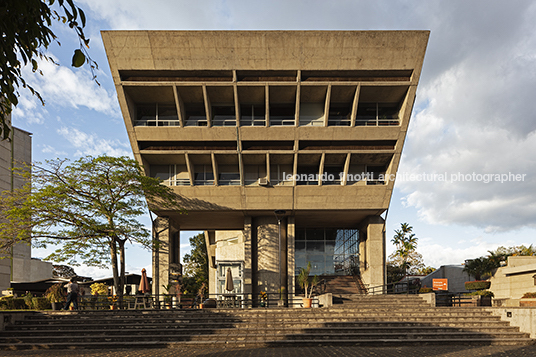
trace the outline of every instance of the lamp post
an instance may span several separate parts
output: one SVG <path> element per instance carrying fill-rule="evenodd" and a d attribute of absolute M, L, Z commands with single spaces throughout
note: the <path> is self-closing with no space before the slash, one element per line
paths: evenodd
<path fill-rule="evenodd" d="M 281 258 L 281 220 L 287 212 L 284 210 L 275 210 L 274 213 L 278 222 L 279 237 L 278 244 L 279 259 L 278 259 L 279 281 L 279 286 L 280 300 L 282 300 L 282 274 L 281 267 L 282 263 Z"/>

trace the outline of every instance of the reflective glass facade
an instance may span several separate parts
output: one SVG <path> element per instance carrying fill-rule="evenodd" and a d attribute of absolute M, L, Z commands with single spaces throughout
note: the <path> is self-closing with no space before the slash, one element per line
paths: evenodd
<path fill-rule="evenodd" d="M 297 275 L 302 267 L 306 267 L 308 262 L 311 262 L 311 275 L 347 275 L 351 273 L 352 269 L 358 266 L 359 244 L 359 231 L 355 229 L 315 228 L 297 228 L 295 242 L 295 264 L 296 270 L 295 274 Z"/>

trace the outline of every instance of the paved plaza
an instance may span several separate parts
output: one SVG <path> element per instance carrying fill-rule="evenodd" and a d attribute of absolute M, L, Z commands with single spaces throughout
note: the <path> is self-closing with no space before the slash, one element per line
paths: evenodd
<path fill-rule="evenodd" d="M 329 356 L 338 357 L 357 356 L 380 357 L 456 357 L 460 356 L 469 357 L 491 356 L 496 357 L 531 357 L 536 356 L 536 346 L 421 346 L 409 347 L 405 346 L 399 347 L 345 347 L 327 346 L 325 347 L 296 347 L 264 348 L 222 349 L 167 348 L 159 349 L 117 350 L 36 350 L 10 351 L 0 351 L 0 356 L 38 356 L 57 357 L 64 356 L 91 357 L 169 357 L 173 356 L 190 357 L 271 357 L 304 356 Z"/>

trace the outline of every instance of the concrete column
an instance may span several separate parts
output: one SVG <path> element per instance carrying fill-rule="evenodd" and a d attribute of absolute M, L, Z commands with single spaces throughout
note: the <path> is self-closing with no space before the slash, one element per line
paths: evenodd
<path fill-rule="evenodd" d="M 244 228 L 243 232 L 244 242 L 244 269 L 243 273 L 244 289 L 244 294 L 253 294 L 252 273 L 252 258 L 253 254 L 252 247 L 252 217 L 244 217 Z"/>
<path fill-rule="evenodd" d="M 217 289 L 216 284 L 217 278 L 216 280 L 217 268 L 215 263 L 216 249 L 216 231 L 204 231 L 205 238 L 205 242 L 207 250 L 208 268 L 208 280 L 209 278 L 208 288 L 209 294 L 215 294 Z"/>
<path fill-rule="evenodd" d="M 383 235 L 384 221 L 381 216 L 370 216 L 362 222 L 359 228 L 360 232 L 360 244 L 359 248 L 360 260 L 360 271 L 362 280 L 365 285 L 369 287 L 379 286 L 385 284 L 385 240 Z"/>
<path fill-rule="evenodd" d="M 261 291 L 266 291 L 272 293 L 278 293 L 280 283 L 279 266 L 279 228 L 275 216 L 268 216 L 266 217 L 255 217 L 253 220 L 254 240 L 252 261 L 255 265 L 253 271 L 253 279 L 254 277 L 253 292 L 254 296 Z M 284 285 L 286 285 L 287 277 L 287 241 L 286 218 L 281 221 L 281 279 Z"/>
<path fill-rule="evenodd" d="M 295 217 L 287 217 L 287 271 L 287 284 L 289 296 L 293 296 L 295 293 Z"/>
<path fill-rule="evenodd" d="M 154 222 L 153 234 L 154 244 L 153 254 L 152 275 L 153 279 L 152 286 L 152 293 L 157 294 L 166 293 L 161 286 L 173 283 L 177 276 L 182 273 L 181 264 L 177 261 L 173 261 L 173 256 L 180 256 L 179 245 L 177 240 L 179 229 L 173 225 L 169 218 L 165 217 L 157 217 Z M 172 248 L 177 252 L 171 252 Z"/>

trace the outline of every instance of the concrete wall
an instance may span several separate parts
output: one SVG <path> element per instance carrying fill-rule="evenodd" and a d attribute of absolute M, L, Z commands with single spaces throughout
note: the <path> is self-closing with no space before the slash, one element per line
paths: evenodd
<path fill-rule="evenodd" d="M 520 331 L 526 333 L 530 334 L 530 338 L 535 339 L 536 337 L 536 309 L 532 308 L 516 308 L 510 307 L 508 308 L 487 308 L 486 310 L 490 311 L 496 316 L 500 316 L 501 320 L 509 322 L 511 326 L 519 327 Z"/>
<path fill-rule="evenodd" d="M 18 282 L 29 282 L 42 280 L 50 278 L 53 276 L 53 264 L 49 262 L 45 262 L 40 260 L 34 259 L 29 259 L 13 258 L 13 281 Z"/>
<path fill-rule="evenodd" d="M 468 292 L 465 288 L 465 282 L 473 280 L 473 279 L 470 275 L 463 271 L 464 266 L 460 265 L 449 265 L 445 266 L 442 266 L 438 269 L 425 277 L 421 281 L 421 285 L 428 287 L 433 287 L 433 279 L 448 279 L 448 291 L 454 293 L 461 293 Z"/>
<path fill-rule="evenodd" d="M 15 175 L 12 176 L 12 159 L 14 167 L 21 167 L 25 164 L 30 164 L 32 159 L 31 153 L 32 145 L 32 141 L 31 134 L 23 130 L 13 127 L 12 140 L 6 140 L 0 141 L 0 191 L 10 191 L 13 183 L 13 189 L 21 188 L 26 183 Z M 13 247 L 13 280 L 18 281 L 35 281 L 41 279 L 52 277 L 52 267 L 50 263 L 46 263 L 35 260 L 31 261 L 31 246 L 25 243 L 17 244 Z M 10 287 L 12 264 L 12 260 L 10 256 L 0 260 L 0 291 L 4 290 Z"/>
<path fill-rule="evenodd" d="M 536 257 L 532 256 L 510 256 L 507 261 L 507 266 L 498 268 L 491 278 L 490 277 L 491 285 L 490 289 L 495 294 L 496 299 L 507 298 L 518 299 L 528 292 L 536 292 L 535 278 L 532 277 L 536 274 Z"/>

